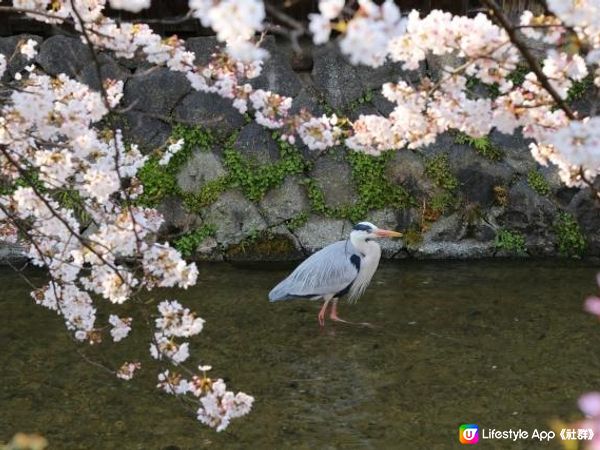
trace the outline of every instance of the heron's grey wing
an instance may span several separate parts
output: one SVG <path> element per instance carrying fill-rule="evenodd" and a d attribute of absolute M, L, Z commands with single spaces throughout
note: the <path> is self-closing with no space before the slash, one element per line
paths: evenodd
<path fill-rule="evenodd" d="M 269 294 L 270 301 L 274 301 L 297 297 L 316 297 L 339 292 L 348 287 L 357 276 L 360 265 L 360 258 L 349 241 L 339 241 L 324 248 L 314 254 L 302 263 L 284 280 L 275 287 Z"/>

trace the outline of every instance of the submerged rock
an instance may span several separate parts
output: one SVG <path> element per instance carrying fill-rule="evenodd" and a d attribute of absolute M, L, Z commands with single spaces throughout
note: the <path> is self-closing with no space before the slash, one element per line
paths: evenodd
<path fill-rule="evenodd" d="M 263 233 L 247 242 L 243 242 L 239 244 L 230 245 L 224 255 L 227 260 L 234 261 L 275 261 L 294 260 L 302 258 L 303 254 L 298 248 L 296 238 L 283 227 L 276 227 Z"/>
<path fill-rule="evenodd" d="M 419 246 L 417 250 L 413 255 L 418 258 L 447 259 L 469 259 L 490 257 L 494 255 L 495 248 L 493 244 L 471 240 L 464 240 L 459 242 L 428 242 Z"/>

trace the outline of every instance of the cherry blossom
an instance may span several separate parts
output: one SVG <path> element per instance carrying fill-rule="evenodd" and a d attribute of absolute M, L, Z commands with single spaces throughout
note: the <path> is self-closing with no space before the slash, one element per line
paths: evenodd
<path fill-rule="evenodd" d="M 191 385 L 186 379 L 182 378 L 180 374 L 176 373 L 171 373 L 168 369 L 163 372 L 159 373 L 158 377 L 158 381 L 157 388 L 158 388 L 169 394 L 176 395 L 180 395 L 185 394 L 191 390 Z"/>
<path fill-rule="evenodd" d="M 2 54 L 0 54 L 0 77 L 1 79 L 6 70 L 7 66 L 6 57 Z"/>
<path fill-rule="evenodd" d="M 164 166 L 168 164 L 171 159 L 176 153 L 182 149 L 184 144 L 184 140 L 183 139 L 179 139 L 178 141 L 172 144 L 170 144 L 159 161 L 159 165 L 163 165 Z"/>
<path fill-rule="evenodd" d="M 187 360 L 190 355 L 189 350 L 189 342 L 177 343 L 163 334 L 155 332 L 154 343 L 150 344 L 150 352 L 153 358 L 158 360 L 167 359 L 175 365 L 178 365 Z"/>
<path fill-rule="evenodd" d="M 136 371 L 141 369 L 141 363 L 137 362 L 125 362 L 118 370 L 116 374 L 117 378 L 119 378 L 127 381 L 133 378 Z"/>
<path fill-rule="evenodd" d="M 109 0 L 111 8 L 116 9 L 121 9 L 136 13 L 144 9 L 149 8 L 151 4 L 151 0 Z"/>
<path fill-rule="evenodd" d="M 253 404 L 254 398 L 246 394 L 240 392 L 236 394 L 227 390 L 226 385 L 221 378 L 215 381 L 210 383 L 210 390 L 204 395 L 200 397 L 200 406 L 197 412 L 197 417 L 199 421 L 212 427 L 218 432 L 227 428 L 231 420 L 249 413 Z"/>
<path fill-rule="evenodd" d="M 156 321 L 156 328 L 160 330 L 165 336 L 174 337 L 191 337 L 201 332 L 204 324 L 204 320 L 195 316 L 188 308 L 184 308 L 177 300 L 171 301 L 165 300 L 159 304 L 158 309 L 161 315 Z"/>
<path fill-rule="evenodd" d="M 109 318 L 109 322 L 113 327 L 110 332 L 114 342 L 118 342 L 127 337 L 131 330 L 132 318 L 121 318 L 117 315 L 111 314 Z"/>
<path fill-rule="evenodd" d="M 313 36 L 313 42 L 317 45 L 324 44 L 329 40 L 332 29 L 330 19 L 320 14 L 309 14 L 309 30 Z"/>
<path fill-rule="evenodd" d="M 37 42 L 31 39 L 28 39 L 24 44 L 20 46 L 20 53 L 26 56 L 28 60 L 30 60 L 34 58 L 37 53 L 35 49 L 36 45 L 37 47 Z"/>
<path fill-rule="evenodd" d="M 329 20 L 332 20 L 338 17 L 341 13 L 343 9 L 345 4 L 345 0 L 320 0 L 318 6 L 321 15 Z"/>
<path fill-rule="evenodd" d="M 254 38 L 255 33 L 262 30 L 265 17 L 265 11 L 263 2 L 258 0 L 247 0 L 243 1 L 233 0 L 220 0 L 216 2 L 209 0 L 189 0 L 189 6 L 195 16 L 201 21 L 203 26 L 213 28 L 219 40 L 226 43 L 228 52 L 242 61 L 252 61 L 256 59 L 261 59 L 266 56 L 266 52 L 254 52 L 248 44 Z"/>

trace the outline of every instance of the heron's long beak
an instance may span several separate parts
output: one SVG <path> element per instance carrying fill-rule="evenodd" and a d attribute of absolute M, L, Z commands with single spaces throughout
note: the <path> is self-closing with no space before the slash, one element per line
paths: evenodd
<path fill-rule="evenodd" d="M 401 237 L 404 235 L 400 232 L 382 229 L 379 229 L 375 231 L 375 234 L 379 237 L 385 237 L 390 238 L 397 237 Z"/>

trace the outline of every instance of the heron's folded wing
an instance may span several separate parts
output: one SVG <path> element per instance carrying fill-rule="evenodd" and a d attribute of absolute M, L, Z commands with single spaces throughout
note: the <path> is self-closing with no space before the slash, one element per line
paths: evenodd
<path fill-rule="evenodd" d="M 311 297 L 337 293 L 345 289 L 357 277 L 360 260 L 351 243 L 347 241 L 340 241 L 326 247 L 314 254 L 297 267 L 291 275 L 276 286 L 269 295 L 270 301 L 281 300 L 285 298 L 303 296 Z"/>

